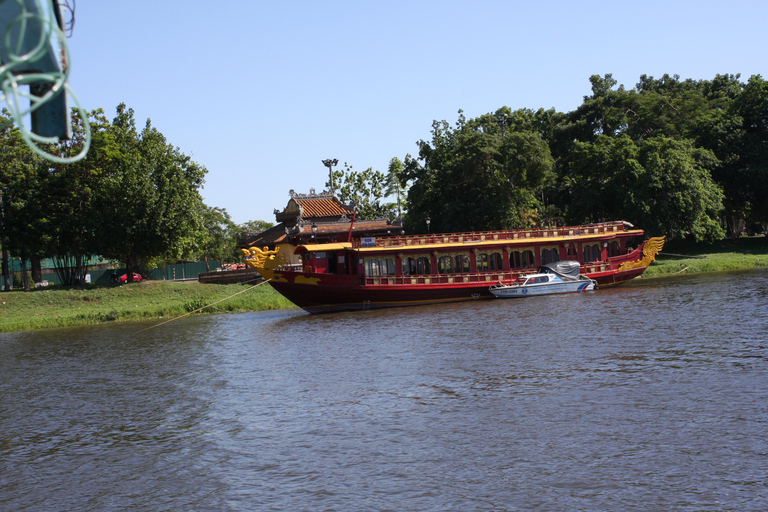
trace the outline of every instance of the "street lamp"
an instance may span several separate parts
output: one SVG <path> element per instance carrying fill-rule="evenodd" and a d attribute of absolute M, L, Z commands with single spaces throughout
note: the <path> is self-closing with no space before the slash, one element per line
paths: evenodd
<path fill-rule="evenodd" d="M 338 159 L 327 159 L 322 161 L 323 165 L 329 168 L 330 188 L 331 194 L 335 194 L 335 189 L 334 184 L 332 167 L 338 165 Z"/>
<path fill-rule="evenodd" d="M 431 220 L 429 216 L 427 216 L 426 219 L 426 224 L 428 232 L 429 234 L 430 232 L 430 228 Z"/>
<path fill-rule="evenodd" d="M 507 118 L 508 114 L 506 113 L 502 113 L 500 114 L 496 114 L 495 117 L 497 118 L 497 122 L 501 125 L 502 131 L 502 137 L 506 136 L 505 135 L 505 127 L 507 124 Z"/>

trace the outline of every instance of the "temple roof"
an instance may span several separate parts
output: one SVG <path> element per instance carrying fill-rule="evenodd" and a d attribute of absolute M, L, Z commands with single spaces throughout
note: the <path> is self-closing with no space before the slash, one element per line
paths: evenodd
<path fill-rule="evenodd" d="M 303 213 L 302 217 L 306 219 L 313 218 L 335 217 L 345 215 L 352 215 L 352 210 L 339 202 L 337 198 L 332 198 L 316 197 L 318 198 L 308 197 L 304 198 L 294 197 L 293 200 L 300 206 Z"/>
<path fill-rule="evenodd" d="M 380 236 L 399 233 L 401 228 L 399 225 L 392 225 L 385 218 L 376 220 L 356 220 L 354 224 L 350 222 L 335 222 L 324 224 L 315 224 L 315 231 L 309 223 L 298 226 L 288 234 L 284 225 L 279 224 L 268 230 L 251 237 L 247 237 L 241 242 L 241 246 L 250 246 L 273 245 L 281 243 L 306 243 L 312 240 L 325 241 L 345 241 L 349 235 L 350 227 L 352 227 L 352 238 L 363 236 Z"/>
<path fill-rule="evenodd" d="M 291 198 L 283 211 L 275 210 L 276 220 L 289 226 L 293 226 L 304 221 L 344 221 L 350 218 L 354 211 L 353 207 L 344 204 L 334 195 L 328 192 L 317 194 L 312 188 L 309 194 L 298 194 L 291 190 L 290 194 Z"/>
<path fill-rule="evenodd" d="M 352 223 L 354 216 L 354 206 L 344 204 L 334 195 L 328 192 L 316 193 L 312 188 L 309 194 L 300 194 L 290 191 L 291 198 L 284 209 L 274 211 L 277 225 L 261 233 L 249 235 L 239 242 L 239 246 L 266 245 L 272 246 L 283 243 L 297 244 L 313 242 L 345 241 L 349 236 L 351 227 L 352 237 L 369 236 L 378 236 L 397 233 L 402 229 L 399 224 L 395 226 L 385 219 L 365 220 L 357 219 Z"/>

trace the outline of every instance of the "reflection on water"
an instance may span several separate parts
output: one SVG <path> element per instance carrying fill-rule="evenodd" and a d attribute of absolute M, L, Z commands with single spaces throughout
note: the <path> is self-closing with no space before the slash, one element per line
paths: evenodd
<path fill-rule="evenodd" d="M 0 510 L 246 510 L 765 510 L 768 503 L 766 421 L 768 271 L 658 279 L 585 294 L 313 316 L 293 311 L 188 318 L 137 334 L 147 323 L 0 335 Z"/>

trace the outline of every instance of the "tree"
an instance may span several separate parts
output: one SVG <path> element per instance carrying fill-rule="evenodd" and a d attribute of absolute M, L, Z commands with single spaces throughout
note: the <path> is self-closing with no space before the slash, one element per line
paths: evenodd
<path fill-rule="evenodd" d="M 741 93 L 733 100 L 732 111 L 742 120 L 740 136 L 736 142 L 738 150 L 737 166 L 740 171 L 739 189 L 744 194 L 745 212 L 748 220 L 754 223 L 768 223 L 768 204 L 765 200 L 768 196 L 768 82 L 759 75 L 751 77 Z"/>
<path fill-rule="evenodd" d="M 40 255 L 46 254 L 53 258 L 58 276 L 63 285 L 84 284 L 90 256 L 100 252 L 98 229 L 103 220 L 98 206 L 102 180 L 106 171 L 111 168 L 117 149 L 109 130 L 109 123 L 102 111 L 98 109 L 88 113 L 91 127 L 91 147 L 86 157 L 73 163 L 65 163 L 41 161 L 42 172 L 44 176 L 40 190 L 41 202 L 46 207 L 40 212 L 40 218 L 43 222 L 39 230 L 29 230 L 32 236 L 41 237 L 47 242 Z M 73 138 L 58 143 L 48 149 L 49 153 L 70 156 L 80 153 L 85 143 L 85 132 L 82 120 L 79 115 L 72 117 Z"/>
<path fill-rule="evenodd" d="M 203 220 L 204 232 L 199 245 L 201 251 L 198 257 L 202 259 L 206 265 L 206 270 L 211 271 L 208 264 L 209 260 L 217 260 L 223 262 L 227 262 L 232 261 L 235 254 L 236 244 L 237 227 L 225 209 L 216 207 L 206 207 L 203 216 Z"/>
<path fill-rule="evenodd" d="M 387 177 L 379 171 L 375 171 L 370 167 L 363 172 L 354 171 L 351 165 L 345 162 L 344 169 L 333 172 L 334 181 L 337 185 L 336 191 L 340 200 L 344 203 L 353 203 L 357 208 L 357 218 L 369 220 L 392 216 L 392 210 L 389 204 L 382 204 L 381 200 L 386 196 L 385 189 L 387 182 Z M 331 184 L 329 180 L 325 186 L 330 188 Z"/>
<path fill-rule="evenodd" d="M 399 158 L 395 157 L 390 160 L 386 177 L 386 189 L 384 193 L 386 197 L 396 197 L 396 203 L 387 203 L 386 208 L 391 211 L 396 208 L 397 215 L 395 218 L 402 221 L 402 203 L 407 193 L 406 184 L 404 181 L 404 168 L 403 163 Z"/>
<path fill-rule="evenodd" d="M 4 289 L 9 291 L 11 286 L 9 265 L 11 253 L 22 256 L 22 261 L 34 251 L 34 244 L 39 241 L 29 236 L 28 229 L 35 220 L 30 214 L 30 209 L 40 205 L 35 200 L 35 196 L 39 158 L 27 146 L 18 130 L 10 125 L 6 125 L 0 132 L 0 236 L 2 247 L 2 259 L 4 283 Z M 24 289 L 29 289 L 26 272 L 22 272 Z M 9 119 L 6 111 L 0 119 L 0 124 L 5 124 Z"/>
<path fill-rule="evenodd" d="M 406 158 L 404 178 L 412 181 L 407 200 L 406 230 L 414 232 L 425 232 L 425 219 L 429 217 L 433 231 L 456 231 L 502 229 L 535 225 L 538 208 L 542 205 L 538 198 L 552 176 L 553 161 L 548 146 L 539 133 L 532 131 L 503 131 L 492 114 L 468 122 L 461 113 L 454 129 L 445 121 L 433 123 L 431 142 L 419 141 L 419 159 Z"/>
<path fill-rule="evenodd" d="M 137 132 L 132 110 L 120 103 L 110 130 L 119 149 L 114 166 L 102 181 L 104 186 L 99 205 L 101 214 L 100 235 L 103 256 L 124 261 L 128 274 L 128 280 L 132 281 L 132 271 L 143 272 L 148 261 L 152 258 L 180 259 L 195 251 L 203 230 L 203 213 L 205 209 L 199 191 L 207 170 L 169 144 L 161 133 L 151 126 L 149 119 L 141 133 Z"/>
<path fill-rule="evenodd" d="M 571 197 L 568 213 L 570 219 L 577 223 L 583 223 L 622 219 L 629 219 L 642 226 L 650 234 L 675 236 L 688 234 L 698 241 L 704 240 L 711 241 L 722 237 L 723 232 L 718 223 L 723 197 L 722 191 L 712 180 L 709 170 L 718 163 L 712 151 L 698 148 L 689 140 L 678 141 L 660 135 L 637 145 L 627 134 L 619 137 L 600 136 L 595 142 L 577 143 L 570 163 L 568 180 Z"/>

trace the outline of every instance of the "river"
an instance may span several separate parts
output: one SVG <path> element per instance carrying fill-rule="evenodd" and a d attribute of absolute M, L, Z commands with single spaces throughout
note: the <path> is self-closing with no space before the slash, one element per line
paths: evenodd
<path fill-rule="evenodd" d="M 765 511 L 768 504 L 768 270 L 639 280 L 622 287 L 579 294 L 313 316 L 287 311 L 185 318 L 139 333 L 154 323 L 111 325 L 0 335 L 0 510 L 4 511 L 620 511 Z"/>

